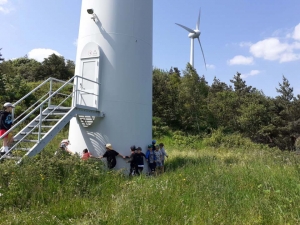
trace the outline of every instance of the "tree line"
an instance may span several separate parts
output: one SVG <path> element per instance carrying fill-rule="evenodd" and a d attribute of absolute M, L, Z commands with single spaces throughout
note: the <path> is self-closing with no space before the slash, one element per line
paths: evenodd
<path fill-rule="evenodd" d="M 45 80 L 50 77 L 53 77 L 62 80 L 68 80 L 74 76 L 75 70 L 75 63 L 71 60 L 66 60 L 64 57 L 53 54 L 43 60 L 43 62 L 39 62 L 34 59 L 30 59 L 26 54 L 26 56 L 11 60 L 5 60 L 0 51 L 0 87 L 1 93 L 0 98 L 0 102 L 15 102 L 25 95 L 36 86 L 38 82 Z M 26 99 L 25 103 L 27 106 L 31 104 L 36 100 L 35 96 L 31 96 L 31 98 Z"/>
<path fill-rule="evenodd" d="M 158 69 L 154 69 L 153 74 L 153 113 L 155 126 L 169 128 L 173 130 L 180 130 L 187 134 L 206 135 L 211 133 L 215 130 L 220 129 L 225 133 L 239 133 L 257 143 L 261 143 L 266 144 L 272 147 L 276 146 L 283 150 L 293 150 L 295 140 L 300 134 L 300 95 L 295 96 L 293 90 L 287 78 L 284 75 L 282 81 L 276 89 L 278 96 L 272 98 L 265 95 L 262 91 L 258 90 L 254 87 L 247 85 L 245 80 L 242 79 L 241 74 L 237 72 L 230 81 L 229 85 L 221 81 L 215 77 L 212 84 L 210 86 L 203 76 L 199 76 L 194 68 L 189 63 L 182 74 L 177 68 L 171 68 L 169 72 Z"/>
<path fill-rule="evenodd" d="M 205 135 L 210 134 L 215 130 L 221 129 L 225 133 L 239 133 L 257 143 L 267 144 L 272 147 L 276 146 L 283 150 L 292 150 L 296 139 L 300 134 L 300 95 L 295 96 L 293 90 L 287 78 L 283 76 L 283 80 L 276 89 L 278 96 L 272 98 L 267 96 L 261 91 L 252 86 L 248 86 L 242 78 L 240 73 L 236 73 L 230 81 L 230 85 L 215 78 L 210 86 L 204 76 L 199 76 L 197 71 L 188 63 L 185 70 L 181 72 L 178 68 L 174 67 L 167 71 L 156 68 L 153 71 L 153 122 L 155 127 L 164 131 L 179 131 L 193 135 Z M 75 74 L 75 63 L 70 60 L 65 60 L 64 57 L 53 54 L 41 62 L 25 57 L 5 61 L 0 52 L 0 102 L 15 102 L 35 87 L 37 83 L 50 77 L 54 77 L 63 80 L 68 80 Z M 34 95 L 24 105 L 28 106 L 36 100 Z"/>

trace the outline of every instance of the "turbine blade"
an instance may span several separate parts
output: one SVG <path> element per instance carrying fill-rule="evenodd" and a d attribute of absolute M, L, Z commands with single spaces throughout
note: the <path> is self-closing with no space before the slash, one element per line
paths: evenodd
<path fill-rule="evenodd" d="M 200 40 L 199 36 L 197 39 L 198 39 L 202 53 L 205 65 L 206 70 L 207 70 L 205 57 L 204 54 Z"/>
<path fill-rule="evenodd" d="M 177 25 L 183 28 L 189 32 L 191 33 L 195 33 L 195 31 L 187 27 L 177 23 L 174 23 Z"/>
<path fill-rule="evenodd" d="M 198 20 L 196 25 L 196 29 L 199 30 L 200 30 L 200 21 L 201 7 L 199 11 Z"/>

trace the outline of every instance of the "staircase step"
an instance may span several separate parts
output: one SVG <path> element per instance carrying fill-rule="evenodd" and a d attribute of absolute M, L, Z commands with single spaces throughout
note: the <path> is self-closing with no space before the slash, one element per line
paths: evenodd
<path fill-rule="evenodd" d="M 19 134 L 23 135 L 30 134 L 34 135 L 38 135 L 38 132 L 31 132 L 33 133 L 29 132 L 22 132 Z M 44 135 L 47 133 L 42 133 L 42 132 L 39 134 Z"/>
<path fill-rule="evenodd" d="M 38 140 L 32 140 L 24 139 L 20 142 L 25 142 L 38 143 Z M 15 142 L 21 141 L 18 139 L 14 139 L 14 143 Z"/>
<path fill-rule="evenodd" d="M 54 126 L 48 126 L 42 125 L 41 128 L 52 128 Z M 29 125 L 28 128 L 34 128 L 35 126 L 33 125 Z M 36 128 L 38 128 L 38 126 L 36 126 Z"/>
<path fill-rule="evenodd" d="M 53 115 L 63 116 L 67 113 L 65 112 L 52 112 L 50 113 L 42 113 L 42 116 Z"/>
<path fill-rule="evenodd" d="M 46 122 L 57 122 L 61 119 L 44 119 L 41 121 Z M 34 121 L 38 122 L 41 120 L 37 119 Z"/>
<path fill-rule="evenodd" d="M 36 132 L 32 132 L 33 135 L 38 135 L 40 133 Z M 48 133 L 41 132 L 40 134 L 42 135 L 46 135 Z"/>
<path fill-rule="evenodd" d="M 27 152 L 32 148 L 16 148 L 13 150 L 19 151 L 23 151 Z"/>
<path fill-rule="evenodd" d="M 70 110 L 71 108 L 72 107 L 68 107 L 58 106 L 60 107 L 55 106 L 51 106 L 47 108 L 50 110 L 55 110 L 53 109 L 58 110 Z"/>
<path fill-rule="evenodd" d="M 5 159 L 18 160 L 19 160 L 23 157 L 11 156 L 6 155 L 1 158 Z"/>

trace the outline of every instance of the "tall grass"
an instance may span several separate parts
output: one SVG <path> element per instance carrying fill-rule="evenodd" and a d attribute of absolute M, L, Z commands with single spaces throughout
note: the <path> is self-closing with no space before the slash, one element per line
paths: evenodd
<path fill-rule="evenodd" d="M 166 173 L 160 176 L 154 177 L 141 176 L 130 179 L 124 175 L 123 171 L 108 171 L 99 160 L 82 161 L 75 157 L 65 156 L 58 158 L 53 157 L 54 142 L 41 154 L 33 159 L 29 159 L 19 166 L 9 163 L 1 163 L 0 168 L 0 184 L 1 188 L 0 207 L 1 213 L 0 224 L 296 224 L 300 223 L 300 213 L 298 203 L 300 199 L 299 156 L 288 152 L 284 152 L 255 145 L 250 146 L 247 140 L 243 140 L 245 147 L 232 141 L 229 147 L 222 144 L 217 147 L 206 139 L 197 143 L 201 148 L 177 146 L 177 142 L 168 138 L 163 138 L 157 142 L 164 142 L 169 155 L 166 164 Z"/>

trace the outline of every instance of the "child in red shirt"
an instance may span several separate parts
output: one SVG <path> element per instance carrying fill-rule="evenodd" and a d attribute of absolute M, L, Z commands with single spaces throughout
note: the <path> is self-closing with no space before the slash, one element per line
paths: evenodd
<path fill-rule="evenodd" d="M 84 149 L 83 152 L 83 154 L 81 158 L 83 160 L 87 160 L 91 157 L 93 157 L 92 154 L 87 150 L 89 149 Z"/>

